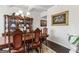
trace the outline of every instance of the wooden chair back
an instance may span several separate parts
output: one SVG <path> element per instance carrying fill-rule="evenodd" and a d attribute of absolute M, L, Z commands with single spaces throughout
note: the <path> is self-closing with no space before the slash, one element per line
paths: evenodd
<path fill-rule="evenodd" d="M 36 43 L 40 41 L 40 37 L 41 31 L 38 27 L 34 32 L 35 32 L 35 38 L 34 42 L 36 42 Z"/>
<path fill-rule="evenodd" d="M 48 34 L 48 30 L 45 26 L 45 28 L 43 28 L 43 35 L 47 35 Z"/>
<path fill-rule="evenodd" d="M 22 47 L 22 32 L 18 29 L 14 32 L 13 37 L 13 46 L 15 50 L 16 48 L 16 50 Z"/>

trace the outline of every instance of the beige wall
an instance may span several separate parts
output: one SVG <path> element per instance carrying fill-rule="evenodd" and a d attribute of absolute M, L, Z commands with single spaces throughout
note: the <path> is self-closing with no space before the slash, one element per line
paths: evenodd
<path fill-rule="evenodd" d="M 70 5 L 64 6 L 66 5 L 61 5 L 59 6 L 54 6 L 48 10 L 47 15 L 48 16 L 47 19 L 47 24 L 48 22 L 47 27 L 49 28 L 48 32 L 49 30 L 49 40 L 59 44 L 70 49 L 71 49 L 71 45 L 68 41 L 68 35 L 70 34 L 75 35 L 73 34 L 79 35 L 79 27 L 78 29 L 79 23 L 79 6 L 73 6 L 75 5 L 68 6 Z M 64 11 L 69 11 L 69 25 L 67 26 L 54 26 L 50 24 L 52 24 L 51 21 L 51 15 L 53 15 L 57 13 L 63 12 Z"/>

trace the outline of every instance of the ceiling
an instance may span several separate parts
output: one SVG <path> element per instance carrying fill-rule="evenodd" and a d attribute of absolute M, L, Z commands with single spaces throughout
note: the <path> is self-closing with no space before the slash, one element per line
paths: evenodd
<path fill-rule="evenodd" d="M 54 5 L 11 5 L 8 7 L 17 7 L 28 10 L 28 11 L 33 12 L 41 12 L 46 11 Z"/>

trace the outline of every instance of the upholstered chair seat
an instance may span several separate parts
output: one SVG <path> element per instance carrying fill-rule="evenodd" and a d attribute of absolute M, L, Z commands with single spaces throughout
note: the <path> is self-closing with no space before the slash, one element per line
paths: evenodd
<path fill-rule="evenodd" d="M 39 46 L 40 46 L 40 42 L 36 42 L 38 43 L 33 43 L 33 47 L 35 48 Z"/>
<path fill-rule="evenodd" d="M 15 50 L 17 49 L 13 49 L 12 48 L 11 53 L 16 53 L 23 52 L 24 51 L 24 47 L 19 48 L 21 49 Z"/>

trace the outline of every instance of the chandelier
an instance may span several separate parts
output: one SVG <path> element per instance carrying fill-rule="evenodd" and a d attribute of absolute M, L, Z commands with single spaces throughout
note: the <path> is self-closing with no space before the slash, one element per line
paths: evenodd
<path fill-rule="evenodd" d="M 15 14 L 16 16 L 21 15 L 22 17 L 27 16 L 25 17 L 30 17 L 31 15 L 32 14 L 28 11 L 27 10 L 26 15 L 24 15 L 22 10 L 18 10 L 18 12 L 15 12 Z"/>

